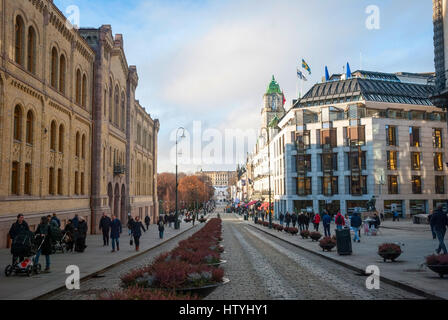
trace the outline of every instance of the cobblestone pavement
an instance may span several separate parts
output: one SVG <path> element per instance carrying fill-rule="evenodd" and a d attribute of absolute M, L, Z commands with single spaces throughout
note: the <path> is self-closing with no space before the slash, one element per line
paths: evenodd
<path fill-rule="evenodd" d="M 301 299 L 305 300 L 322 299 L 366 300 L 385 299 L 421 299 L 421 297 L 384 283 L 380 284 L 380 290 L 368 290 L 365 286 L 366 277 L 358 275 L 354 272 L 339 265 L 265 234 L 245 224 L 231 215 L 223 215 L 223 245 L 226 249 L 222 259 L 229 261 L 222 266 L 225 270 L 225 276 L 231 280 L 228 284 L 218 288 L 205 299 L 227 300 L 252 299 Z"/>
<path fill-rule="evenodd" d="M 60 293 L 48 297 L 48 300 L 89 300 L 96 299 L 100 293 L 101 294 L 119 289 L 120 285 L 120 277 L 132 269 L 149 264 L 159 255 L 173 249 L 177 246 L 178 242 L 186 239 L 199 230 L 199 228 L 204 225 L 200 224 L 198 226 L 188 231 L 176 238 L 171 240 L 164 244 L 144 254 L 133 259 L 118 265 L 95 277 L 82 282 L 81 282 L 79 290 L 66 290 Z"/>

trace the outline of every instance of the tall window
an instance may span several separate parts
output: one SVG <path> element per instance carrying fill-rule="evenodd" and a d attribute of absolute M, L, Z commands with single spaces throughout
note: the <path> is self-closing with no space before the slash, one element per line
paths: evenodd
<path fill-rule="evenodd" d="M 21 109 L 19 105 L 18 104 L 15 108 L 14 113 L 14 139 L 17 141 L 21 141 L 22 137 L 21 126 L 22 128 L 22 113 Z"/>
<path fill-rule="evenodd" d="M 59 152 L 63 153 L 64 151 L 64 137 L 65 133 L 64 126 L 61 124 L 59 127 L 59 143 L 58 148 Z"/>
<path fill-rule="evenodd" d="M 85 157 L 85 149 L 86 139 L 84 133 L 82 136 L 81 151 L 81 155 L 84 160 Z"/>
<path fill-rule="evenodd" d="M 107 110 L 107 90 L 105 90 L 104 93 L 104 98 L 103 96 L 104 102 L 104 119 L 106 119 L 107 112 L 106 108 Z"/>
<path fill-rule="evenodd" d="M 81 175 L 81 195 L 84 195 L 85 194 L 85 190 L 84 183 L 85 185 L 84 180 L 84 172 L 82 172 Z"/>
<path fill-rule="evenodd" d="M 109 93 L 109 121 L 112 122 L 113 108 L 113 92 L 112 85 L 112 81 L 110 78 Z"/>
<path fill-rule="evenodd" d="M 11 194 L 15 195 L 19 195 L 19 164 L 18 162 L 14 162 L 12 163 L 11 180 Z"/>
<path fill-rule="evenodd" d="M 54 46 L 51 53 L 51 77 L 50 82 L 51 80 L 51 86 L 57 89 L 58 85 L 58 53 L 56 48 Z"/>
<path fill-rule="evenodd" d="M 436 194 L 445 194 L 445 177 L 443 176 L 435 176 L 435 188 Z"/>
<path fill-rule="evenodd" d="M 76 134 L 75 150 L 75 154 L 78 158 L 80 154 L 80 135 L 78 131 Z"/>
<path fill-rule="evenodd" d="M 56 151 L 56 125 L 55 121 L 53 121 L 51 122 L 50 137 L 50 150 L 55 151 Z"/>
<path fill-rule="evenodd" d="M 115 88 L 114 109 L 114 122 L 118 127 L 119 123 L 119 89 L 117 85 Z"/>
<path fill-rule="evenodd" d="M 26 143 L 32 145 L 33 143 L 33 114 L 31 110 L 27 113 L 26 132 Z"/>
<path fill-rule="evenodd" d="M 297 194 L 301 196 L 311 195 L 312 193 L 312 186 L 311 182 L 312 182 L 311 177 L 306 177 L 308 178 L 298 178 L 297 181 Z"/>
<path fill-rule="evenodd" d="M 59 68 L 59 89 L 61 93 L 65 94 L 66 73 L 66 60 L 64 55 L 61 55 L 60 59 Z"/>
<path fill-rule="evenodd" d="M 443 171 L 443 153 L 434 153 L 434 170 L 437 171 Z"/>
<path fill-rule="evenodd" d="M 57 184 L 58 195 L 63 195 L 63 173 L 61 168 L 59 169 L 58 170 L 58 186 Z"/>
<path fill-rule="evenodd" d="M 397 139 L 396 132 L 396 128 L 397 127 L 393 126 L 386 125 L 386 141 L 388 146 L 397 146 Z"/>
<path fill-rule="evenodd" d="M 81 73 L 79 69 L 78 69 L 76 73 L 75 91 L 75 101 L 79 106 L 81 103 Z"/>
<path fill-rule="evenodd" d="M 79 195 L 79 176 L 78 171 L 75 171 L 75 187 L 74 185 L 75 189 L 74 187 L 75 193 L 74 191 L 75 195 Z"/>
<path fill-rule="evenodd" d="M 32 191 L 32 173 L 31 164 L 27 163 L 26 165 L 25 163 L 25 168 L 24 187 L 24 193 L 27 195 L 31 195 Z"/>
<path fill-rule="evenodd" d="M 54 169 L 55 168 L 51 167 L 49 169 L 49 193 L 50 195 L 54 195 L 55 194 L 54 181 Z"/>
<path fill-rule="evenodd" d="M 433 147 L 436 148 L 442 148 L 442 129 L 436 128 L 434 129 L 433 130 Z"/>
<path fill-rule="evenodd" d="M 421 177 L 419 176 L 412 176 L 412 181 L 411 179 L 412 186 L 412 190 L 413 194 L 421 194 L 422 192 L 422 184 Z"/>
<path fill-rule="evenodd" d="M 25 37 L 25 31 L 24 22 L 21 16 L 17 16 L 16 18 L 15 27 L 15 62 L 23 66 L 24 66 L 24 51 L 25 45 L 24 41 Z"/>
<path fill-rule="evenodd" d="M 388 188 L 389 194 L 398 194 L 398 176 L 390 175 L 392 176 L 388 176 Z"/>
<path fill-rule="evenodd" d="M 123 92 L 121 99 L 121 127 L 124 131 L 125 127 L 125 97 Z"/>
<path fill-rule="evenodd" d="M 86 108 L 87 104 L 87 78 L 85 74 L 84 73 L 82 80 L 82 107 Z"/>
<path fill-rule="evenodd" d="M 390 170 L 397 170 L 398 165 L 397 164 L 397 151 L 386 151 L 387 153 L 387 169 Z"/>
<path fill-rule="evenodd" d="M 36 35 L 35 31 L 33 27 L 29 27 L 28 32 L 28 37 L 27 58 L 27 67 L 28 71 L 34 74 L 36 71 Z"/>
<path fill-rule="evenodd" d="M 421 168 L 421 153 L 417 152 L 411 152 L 411 160 L 412 170 L 420 170 Z"/>
<path fill-rule="evenodd" d="M 410 146 L 413 147 L 419 147 L 421 146 L 420 141 L 420 128 L 416 127 L 411 127 L 409 128 L 410 142 Z"/>

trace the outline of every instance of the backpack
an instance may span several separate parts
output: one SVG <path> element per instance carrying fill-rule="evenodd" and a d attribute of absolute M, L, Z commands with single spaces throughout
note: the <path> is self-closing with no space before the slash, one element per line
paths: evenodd
<path fill-rule="evenodd" d="M 336 219 L 336 224 L 338 225 L 342 225 L 343 222 L 342 217 L 343 216 L 338 216 Z"/>

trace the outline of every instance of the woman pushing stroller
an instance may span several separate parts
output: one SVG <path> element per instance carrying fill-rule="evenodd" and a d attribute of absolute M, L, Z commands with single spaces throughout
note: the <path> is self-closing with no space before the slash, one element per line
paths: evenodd
<path fill-rule="evenodd" d="M 41 218 L 41 222 L 38 226 L 35 233 L 36 241 L 40 242 L 43 241 L 43 242 L 36 254 L 35 258 L 34 265 L 38 265 L 40 256 L 41 254 L 45 255 L 46 261 L 46 265 L 45 272 L 50 272 L 50 256 L 52 252 L 52 248 L 51 241 L 52 234 L 50 226 L 48 217 L 45 216 Z"/>

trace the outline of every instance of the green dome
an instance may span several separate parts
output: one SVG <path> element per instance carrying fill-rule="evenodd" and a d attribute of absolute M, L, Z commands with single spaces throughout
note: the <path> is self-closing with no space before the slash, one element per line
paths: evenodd
<path fill-rule="evenodd" d="M 266 95 L 267 94 L 271 94 L 275 93 L 282 94 L 282 92 L 279 85 L 275 79 L 274 74 L 272 77 L 272 80 L 269 85 L 267 89 Z"/>

